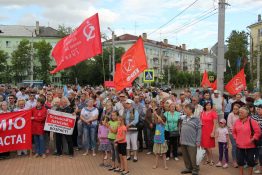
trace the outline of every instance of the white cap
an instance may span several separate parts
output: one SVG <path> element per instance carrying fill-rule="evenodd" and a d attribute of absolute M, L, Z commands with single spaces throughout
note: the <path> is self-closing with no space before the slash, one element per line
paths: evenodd
<path fill-rule="evenodd" d="M 215 90 L 214 92 L 215 94 L 219 94 L 221 92 L 219 90 Z"/>
<path fill-rule="evenodd" d="M 127 99 L 125 102 L 125 103 L 132 104 L 134 102 L 130 99 Z"/>

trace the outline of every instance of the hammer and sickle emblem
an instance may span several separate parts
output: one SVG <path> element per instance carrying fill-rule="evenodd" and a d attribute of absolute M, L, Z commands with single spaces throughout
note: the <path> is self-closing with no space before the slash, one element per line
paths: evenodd
<path fill-rule="evenodd" d="M 95 36 L 95 32 L 94 34 L 95 28 L 95 27 L 88 22 L 87 21 L 87 25 L 84 27 L 83 32 L 83 33 L 87 40 L 88 41 L 94 38 Z"/>

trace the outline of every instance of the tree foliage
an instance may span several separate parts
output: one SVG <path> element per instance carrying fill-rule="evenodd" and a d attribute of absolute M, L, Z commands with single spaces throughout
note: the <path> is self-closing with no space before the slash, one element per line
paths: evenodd
<path fill-rule="evenodd" d="M 113 79 L 111 73 L 110 71 L 109 73 L 109 64 L 112 64 L 112 62 L 109 63 L 109 58 L 112 54 L 112 48 L 108 47 L 110 48 L 104 48 L 103 50 L 103 54 L 95 56 L 95 57 L 80 63 L 75 66 L 72 67 L 63 71 L 62 76 L 62 82 L 65 83 L 76 83 L 76 82 L 82 85 L 87 84 L 92 85 L 96 85 L 103 84 L 105 77 L 105 80 Z M 115 48 L 115 53 L 116 63 L 120 62 L 122 54 L 125 52 L 124 48 L 120 47 L 119 48 Z"/>
<path fill-rule="evenodd" d="M 8 53 L 7 53 L 2 50 L 0 50 L 0 71 L 1 69 L 0 76 L 0 82 L 5 83 L 9 83 L 11 82 L 10 77 L 9 67 L 7 63 L 7 59 L 9 58 Z"/>
<path fill-rule="evenodd" d="M 46 83 L 50 83 L 49 72 L 50 70 L 51 72 L 51 62 L 50 53 L 52 49 L 52 47 L 50 43 L 48 43 L 44 40 L 43 40 L 34 44 L 34 47 L 36 51 L 35 58 L 40 64 L 38 67 L 38 71 L 34 71 L 37 72 L 35 79 L 39 79 L 44 81 Z"/>
<path fill-rule="evenodd" d="M 246 79 L 248 84 L 253 83 L 251 82 L 250 81 L 250 75 L 249 64 L 247 60 L 248 50 L 248 34 L 244 31 L 237 31 L 233 30 L 227 40 L 226 39 L 228 50 L 225 54 L 225 59 L 230 61 L 230 68 L 227 63 L 227 67 L 225 75 L 225 83 L 227 83 L 232 77 L 238 73 L 240 69 L 244 67 L 245 69 Z M 238 64 L 237 65 L 238 59 L 240 64 Z"/>
<path fill-rule="evenodd" d="M 73 28 L 71 27 L 67 27 L 63 24 L 64 25 L 59 25 L 58 28 L 58 34 L 62 37 L 64 37 L 72 33 L 73 32 Z"/>
<path fill-rule="evenodd" d="M 20 82 L 27 77 L 28 74 L 29 76 L 30 62 L 31 50 L 31 46 L 29 40 L 22 40 L 19 44 L 17 48 L 17 49 L 12 52 L 11 60 L 12 66 L 12 74 L 13 72 L 15 82 Z"/>

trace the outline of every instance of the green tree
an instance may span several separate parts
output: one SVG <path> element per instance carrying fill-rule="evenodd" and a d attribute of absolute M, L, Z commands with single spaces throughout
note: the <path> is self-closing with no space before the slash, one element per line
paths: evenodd
<path fill-rule="evenodd" d="M 8 69 L 9 67 L 7 63 L 7 60 L 9 57 L 8 53 L 7 53 L 2 50 L 0 50 L 0 71 L 1 69 L 0 76 L 0 82 L 5 83 L 11 83 L 9 82 L 10 76 L 7 75 L 9 75 L 9 71 Z"/>
<path fill-rule="evenodd" d="M 14 76 L 15 83 L 21 82 L 24 79 L 29 75 L 30 63 L 31 50 L 31 46 L 29 40 L 25 40 L 24 38 L 19 44 L 16 50 L 13 51 L 11 59 L 12 66 L 11 69 Z"/>
<path fill-rule="evenodd" d="M 110 47 L 108 48 L 104 48 L 103 51 L 103 55 L 98 55 L 93 58 L 87 60 L 78 64 L 77 65 L 65 70 L 62 74 L 62 81 L 64 83 L 75 83 L 76 81 L 80 84 L 98 85 L 103 84 L 104 80 L 104 76 L 105 76 L 105 80 L 109 80 L 109 78 L 113 79 L 113 78 L 110 71 L 109 73 L 109 56 L 112 55 L 112 48 Z M 121 58 L 121 57 L 125 51 L 124 48 L 120 47 L 119 48 L 115 48 L 115 53 L 116 63 L 120 62 Z"/>
<path fill-rule="evenodd" d="M 50 53 L 52 49 L 52 47 L 50 43 L 48 43 L 44 40 L 34 43 L 34 47 L 36 50 L 36 52 L 35 57 L 40 64 L 38 71 L 36 71 L 37 73 L 36 78 L 42 80 L 46 83 L 50 83 L 49 72 L 50 70 L 51 72 L 51 62 Z"/>
<path fill-rule="evenodd" d="M 62 37 L 64 37 L 72 33 L 73 31 L 72 27 L 67 27 L 63 24 L 64 25 L 59 25 L 57 31 L 58 29 L 58 34 Z"/>
<path fill-rule="evenodd" d="M 225 82 L 227 82 L 232 78 L 231 71 L 232 71 L 233 76 L 237 74 L 240 69 L 244 66 L 245 70 L 247 83 L 251 82 L 250 81 L 250 73 L 247 61 L 248 49 L 248 34 L 244 31 L 237 31 L 233 30 L 227 40 L 226 39 L 228 50 L 225 54 L 225 59 L 229 60 L 231 67 L 228 67 L 227 65 L 227 70 L 225 74 Z M 237 66 L 237 60 L 240 59 L 240 67 Z M 243 64 L 246 63 L 245 65 Z"/>

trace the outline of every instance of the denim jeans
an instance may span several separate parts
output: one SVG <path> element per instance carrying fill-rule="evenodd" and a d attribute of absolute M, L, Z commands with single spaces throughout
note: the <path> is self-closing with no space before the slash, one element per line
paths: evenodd
<path fill-rule="evenodd" d="M 235 162 L 236 160 L 236 143 L 235 139 L 234 139 L 232 134 L 229 134 L 230 142 L 231 140 L 232 150 L 232 158 Z"/>
<path fill-rule="evenodd" d="M 45 140 L 44 135 L 33 135 L 35 146 L 35 152 L 40 155 L 41 155 L 45 153 Z"/>
<path fill-rule="evenodd" d="M 96 137 L 97 129 L 97 125 L 90 124 L 92 125 L 83 124 L 83 145 L 84 149 L 88 150 L 92 149 L 90 150 L 95 150 L 96 146 Z"/>
<path fill-rule="evenodd" d="M 77 141 L 78 147 L 81 148 L 83 147 L 83 125 L 84 125 L 81 119 L 80 118 L 77 122 L 77 128 L 78 132 Z"/>

